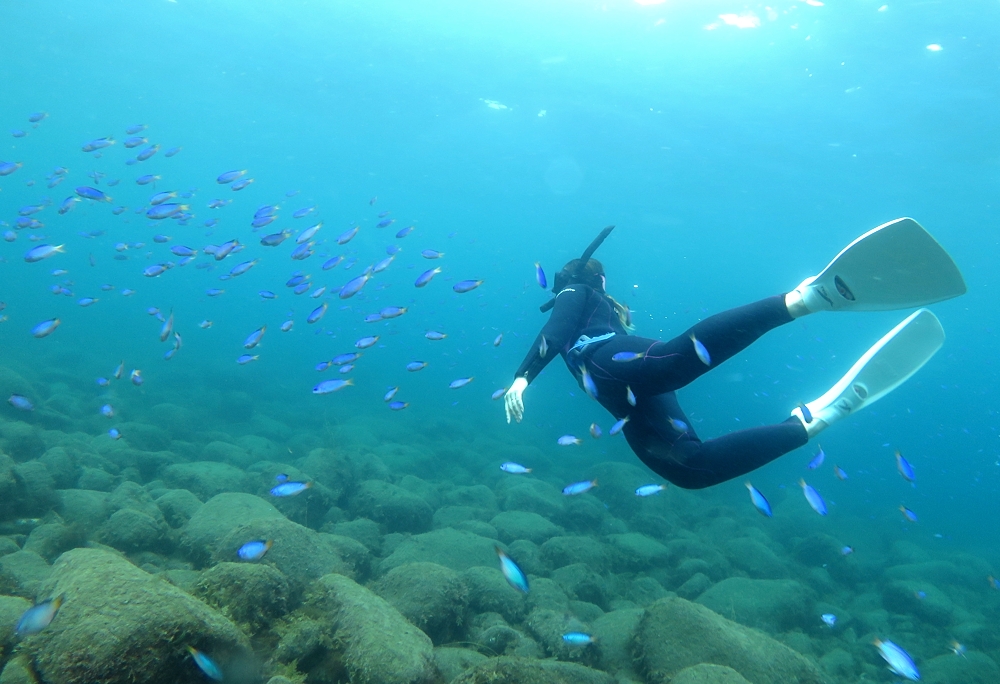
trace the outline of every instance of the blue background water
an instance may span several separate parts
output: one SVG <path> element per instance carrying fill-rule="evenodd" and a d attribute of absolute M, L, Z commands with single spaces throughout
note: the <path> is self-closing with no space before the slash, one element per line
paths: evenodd
<path fill-rule="evenodd" d="M 532 281 L 535 259 L 552 274 L 608 223 L 619 226 L 600 251 L 612 293 L 633 307 L 640 335 L 670 337 L 708 313 L 790 289 L 861 232 L 900 215 L 915 216 L 945 245 L 965 273 L 970 293 L 934 307 L 949 335 L 945 349 L 902 389 L 822 437 L 828 457 L 853 475 L 839 484 L 827 467 L 811 479 L 836 507 L 827 523 L 843 528 L 873 518 L 888 534 L 995 554 L 998 462 L 996 407 L 997 236 L 993 203 L 999 178 L 997 3 L 854 2 L 774 5 L 774 20 L 762 5 L 680 1 L 647 7 L 630 2 L 57 2 L 9 0 L 0 5 L 0 159 L 24 162 L 24 168 L 0 181 L 0 218 L 13 222 L 18 207 L 50 196 L 57 204 L 96 169 L 123 182 L 109 191 L 119 203 L 138 208 L 154 190 L 132 183 L 141 172 L 163 175 L 156 189 L 197 189 L 191 226 L 150 226 L 144 217 L 85 202 L 63 217 L 51 207 L 39 215 L 52 242 L 66 243 L 66 253 L 39 264 L 24 264 L 27 236 L 0 245 L 0 282 L 9 320 L 0 326 L 3 360 L 97 408 L 107 396 L 92 383 L 123 359 L 147 375 L 143 391 L 112 390 L 122 417 L 170 400 L 224 425 L 236 420 L 235 403 L 307 431 L 340 421 L 390 425 L 395 437 L 460 447 L 472 434 L 485 434 L 521 449 L 534 446 L 558 462 L 560 477 L 587 477 L 586 465 L 611 457 L 634 460 L 621 438 L 560 450 L 556 437 L 611 422 L 556 363 L 528 390 L 526 423 L 508 427 L 490 393 L 507 383 L 543 319 L 536 309 L 547 297 Z M 814 316 L 780 330 L 682 393 L 681 398 L 702 436 L 783 419 L 798 401 L 815 398 L 904 313 Z M 292 295 L 282 284 L 298 268 L 334 289 L 383 256 L 386 244 L 404 248 L 394 264 L 342 310 L 336 298 L 320 325 L 303 321 L 316 301 Z M 267 228 L 305 228 L 311 219 L 291 220 L 292 210 L 316 203 L 326 242 L 306 263 L 288 260 L 289 246 L 262 248 L 248 226 L 256 207 L 281 203 L 281 221 Z M 193 248 L 238 236 L 249 247 L 210 272 L 180 267 L 155 280 L 141 277 L 143 267 L 172 257 L 150 238 L 160 231 Z M 151 141 L 184 151 L 127 168 L 121 142 L 96 159 L 79 151 L 83 143 L 141 121 Z M 308 391 L 321 378 L 312 367 L 373 332 L 383 337 L 357 364 L 354 387 L 322 398 Z M 754 483 L 778 500 L 781 487 L 793 488 L 811 454 L 804 449 L 754 474 Z M 168 363 L 148 306 L 174 310 L 186 346 Z M 411 287 L 416 274 L 435 264 L 418 257 L 424 247 L 444 250 L 443 273 L 423 291 Z M 256 365 L 236 366 L 244 336 L 265 322 L 269 328 Z M 219 172 L 247 168 L 257 182 L 238 194 L 213 182 Z M 749 7 L 761 17 L 760 28 L 705 27 Z M 900 448 L 917 470 L 919 487 L 913 490 L 894 473 L 894 448 Z M 366 326 L 362 316 L 389 304 L 411 307 L 401 319 Z M 263 260 L 249 274 L 221 285 L 215 278 L 245 256 Z M 75 297 L 53 297 L 51 269 L 69 268 Z M 321 272 L 322 254 L 357 255 L 354 270 Z M 380 399 L 388 385 L 398 385 L 410 409 L 391 415 Z M 30 326 L 53 315 L 64 321 L 54 336 L 35 341 Z M 68 181 L 49 192 L 42 178 L 56 165 L 70 168 Z M 704 493 L 730 502 L 746 495 L 737 481 Z M 124 262 L 112 260 L 117 241 L 147 242 Z M 466 278 L 486 279 L 480 290 L 456 296 L 449 285 Z M 352 225 L 363 226 L 356 240 L 339 250 L 331 238 Z M 919 526 L 901 523 L 899 503 L 921 514 Z M 464 390 L 448 391 L 449 381 L 472 374 L 477 379 Z M 389 229 L 374 228 L 382 209 L 399 220 Z M 417 375 L 402 368 L 414 358 L 431 364 Z M 37 109 L 50 115 L 37 129 L 25 121 Z M 450 334 L 440 343 L 422 338 L 431 327 Z M 235 201 L 221 210 L 205 208 L 214 196 Z M 277 330 L 290 311 L 297 327 L 289 334 Z M 392 234 L 412 222 L 417 230 L 399 242 Z M 84 310 L 74 300 L 90 295 L 103 300 Z M 209 286 L 228 289 L 220 299 L 204 297 Z M 108 232 L 93 241 L 77 236 L 88 229 Z M 275 290 L 278 301 L 259 301 L 260 289 Z M 222 223 L 210 232 L 200 222 L 218 215 Z M 210 331 L 195 327 L 205 317 L 216 322 Z"/>

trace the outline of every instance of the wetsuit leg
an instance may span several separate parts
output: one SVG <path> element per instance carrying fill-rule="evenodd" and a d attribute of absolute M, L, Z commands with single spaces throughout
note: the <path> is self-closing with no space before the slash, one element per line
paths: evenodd
<path fill-rule="evenodd" d="M 698 323 L 674 339 L 664 342 L 633 336 L 617 336 L 604 343 L 589 356 L 587 365 L 599 388 L 605 383 L 612 385 L 616 382 L 629 385 L 636 395 L 657 395 L 679 389 L 746 348 L 765 333 L 793 320 L 785 307 L 783 294 L 714 315 Z M 709 353 L 711 364 L 707 365 L 698 357 L 691 339 L 692 334 L 702 343 Z M 645 355 L 637 360 L 623 362 L 613 361 L 612 356 L 623 351 L 640 352 Z"/>
<path fill-rule="evenodd" d="M 793 417 L 781 424 L 745 429 L 703 442 L 697 436 L 680 407 L 673 392 L 645 398 L 630 413 L 630 419 L 623 431 L 632 449 L 649 468 L 672 483 L 683 488 L 696 489 L 707 487 L 744 475 L 807 443 L 807 433 L 799 420 Z"/>

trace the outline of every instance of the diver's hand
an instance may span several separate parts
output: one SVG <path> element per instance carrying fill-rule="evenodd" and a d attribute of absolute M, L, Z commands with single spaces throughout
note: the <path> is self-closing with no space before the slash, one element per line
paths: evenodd
<path fill-rule="evenodd" d="M 504 398 L 507 423 L 510 424 L 512 415 L 516 422 L 521 422 L 524 412 L 524 406 L 522 398 L 523 393 L 528 384 L 527 378 L 522 377 L 518 377 L 514 381 L 510 388 L 506 393 Z"/>

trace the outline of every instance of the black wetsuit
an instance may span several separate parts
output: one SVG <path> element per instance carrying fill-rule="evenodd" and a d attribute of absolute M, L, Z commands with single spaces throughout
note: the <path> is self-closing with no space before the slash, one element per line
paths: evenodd
<path fill-rule="evenodd" d="M 666 342 L 628 335 L 608 297 L 585 284 L 571 284 L 557 295 L 551 316 L 515 375 L 531 382 L 558 352 L 583 388 L 581 365 L 585 366 L 597 387 L 597 400 L 618 419 L 629 417 L 623 431 L 631 448 L 649 468 L 674 484 L 689 489 L 704 488 L 745 474 L 808 442 L 806 430 L 795 416 L 779 424 L 741 430 L 703 442 L 698 438 L 678 403 L 674 392 L 741 351 L 765 333 L 792 320 L 781 294 L 709 317 L 673 339 Z M 700 360 L 690 336 L 694 335 L 709 351 L 711 366 Z M 630 361 L 615 361 L 611 358 L 620 352 L 641 352 L 643 357 Z M 613 333 L 612 337 L 574 348 L 582 336 L 597 337 Z M 633 391 L 637 405 L 631 406 L 627 399 L 627 386 Z M 548 350 L 544 357 L 540 353 L 543 336 Z"/>

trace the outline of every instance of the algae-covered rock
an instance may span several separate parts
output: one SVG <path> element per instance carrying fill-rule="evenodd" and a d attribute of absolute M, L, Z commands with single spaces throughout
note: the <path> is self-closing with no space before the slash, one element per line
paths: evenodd
<path fill-rule="evenodd" d="M 180 463 L 169 466 L 163 469 L 161 476 L 168 486 L 177 489 L 187 489 L 204 501 L 225 492 L 249 492 L 253 490 L 250 477 L 242 470 L 234 466 L 224 463 L 209 461 L 200 461 L 189 463 Z"/>
<path fill-rule="evenodd" d="M 634 671 L 634 667 L 631 650 L 634 633 L 643 615 L 643 609 L 625 609 L 608 612 L 594 620 L 592 624 L 592 634 L 597 641 L 600 670 L 624 675 L 632 679 L 640 679 Z"/>
<path fill-rule="evenodd" d="M 712 586 L 698 598 L 697 602 L 726 617 L 748 626 L 758 628 L 768 632 L 785 631 L 799 627 L 805 627 L 815 624 L 816 615 L 812 593 L 801 584 L 793 580 L 762 580 L 737 577 L 730 577 Z"/>
<path fill-rule="evenodd" d="M 281 571 L 292 581 L 302 585 L 333 571 L 353 577 L 353 569 L 341 558 L 336 541 L 331 535 L 320 533 L 283 518 L 267 518 L 254 520 L 232 530 L 220 540 L 214 551 L 215 559 L 221 561 L 234 561 L 238 559 L 237 551 L 246 542 L 256 540 L 270 540 L 274 543 L 261 562 L 272 565 Z"/>
<path fill-rule="evenodd" d="M 66 599 L 57 617 L 48 628 L 24 642 L 35 668 L 46 682 L 65 684 L 133 684 L 174 684 L 180 681 L 191 681 L 201 676 L 184 647 L 188 645 L 207 650 L 225 671 L 231 661 L 245 660 L 249 653 L 247 640 L 233 624 L 219 613 L 181 590 L 144 572 L 116 554 L 96 549 L 73 549 L 59 558 L 39 594 L 45 596 L 66 595 Z"/>
<path fill-rule="evenodd" d="M 375 592 L 390 603 L 405 617 L 438 644 L 454 641 L 460 633 L 468 604 L 468 589 L 456 571 L 434 563 L 418 562 L 400 565 L 392 569 L 372 587 Z"/>
<path fill-rule="evenodd" d="M 826 676 L 808 659 L 772 638 L 728 620 L 705 607 L 679 598 L 664 598 L 647 607 L 637 628 L 634 653 L 644 675 L 650 684 L 666 684 L 683 669 L 702 663 L 711 663 L 730 667 L 754 684 L 827 684 Z"/>
<path fill-rule="evenodd" d="M 985 654 L 974 651 L 968 651 L 963 658 L 951 654 L 941 655 L 921 664 L 920 668 L 923 684 L 951 684 L 959 682 L 963 684 L 995 684 L 1000 681 L 1000 668 L 994 660 Z"/>
<path fill-rule="evenodd" d="M 69 520 L 88 531 L 94 531 L 105 521 L 111 511 L 108 502 L 108 496 L 107 492 L 79 489 L 58 490 L 59 503 L 58 508 L 64 520 Z"/>
<path fill-rule="evenodd" d="M 38 684 L 38 680 L 33 671 L 28 658 L 22 655 L 7 662 L 0 673 L 0 684 Z"/>
<path fill-rule="evenodd" d="M 184 489 L 172 489 L 162 494 L 155 499 L 156 504 L 170 528 L 179 528 L 185 525 L 199 508 L 203 505 L 201 500 L 188 490 Z"/>
<path fill-rule="evenodd" d="M 466 671 L 486 661 L 488 657 L 478 652 L 467 648 L 443 647 L 434 648 L 434 663 L 442 676 L 444 682 L 450 682 L 456 677 Z"/>
<path fill-rule="evenodd" d="M 545 609 L 534 609 L 525 621 L 525 626 L 542 647 L 547 655 L 561 660 L 581 662 L 588 665 L 596 665 L 598 661 L 598 650 L 594 644 L 574 645 L 563 640 L 563 635 L 569 632 L 589 633 L 589 627 L 571 615 L 564 612 Z"/>
<path fill-rule="evenodd" d="M 564 530 L 540 515 L 536 513 L 524 511 L 505 511 L 498 514 L 489 521 L 495 527 L 500 539 L 508 544 L 522 538 L 540 545 L 552 537 L 564 534 Z"/>
<path fill-rule="evenodd" d="M 419 533 L 431 529 L 433 510 L 423 498 L 400 487 L 380 480 L 368 480 L 361 483 L 351 497 L 351 508 L 356 515 L 368 518 L 382 524 L 391 532 L 406 532 Z"/>
<path fill-rule="evenodd" d="M 608 547 L 590 536 L 558 536 L 550 539 L 541 545 L 542 559 L 554 568 L 577 563 L 584 563 L 597 572 L 607 571 L 610 558 L 610 553 Z"/>
<path fill-rule="evenodd" d="M 433 682 L 436 677 L 431 640 L 402 616 L 397 610 L 379 596 L 342 575 L 328 574 L 316 581 L 308 604 L 323 615 L 330 635 L 336 634 L 336 645 L 341 651 L 342 663 L 352 684 L 416 684 Z"/>
<path fill-rule="evenodd" d="M 493 612 L 502 615 L 508 622 L 518 622 L 524 615 L 526 608 L 525 596 L 509 585 L 498 568 L 492 567 L 476 566 L 466 570 L 460 575 L 468 588 L 469 606 L 475 613 Z"/>
<path fill-rule="evenodd" d="M 9 652 L 15 641 L 15 628 L 23 613 L 31 607 L 31 602 L 24 598 L 0 595 L 0 660 Z"/>
<path fill-rule="evenodd" d="M 40 583 L 50 575 L 51 568 L 42 557 L 32 551 L 20 550 L 16 552 L 0 557 L 0 593 L 20 596 L 33 599 L 37 594 Z"/>
<path fill-rule="evenodd" d="M 379 566 L 379 572 L 384 573 L 402 564 L 422 561 L 438 563 L 457 571 L 462 571 L 475 566 L 498 567 L 498 563 L 494 541 L 468 532 L 445 528 L 404 539 Z"/>
<path fill-rule="evenodd" d="M 946 594 L 929 583 L 910 580 L 889 582 L 882 592 L 884 606 L 891 611 L 900 614 L 913 614 L 930 623 L 943 628 L 949 627 L 952 623 L 956 608 L 952 602 Z"/>
<path fill-rule="evenodd" d="M 615 684 L 615 679 L 606 673 L 573 663 L 545 660 L 539 660 L 510 656 L 504 656 L 497 658 L 493 658 L 465 672 L 452 681 L 452 684 Z"/>
<path fill-rule="evenodd" d="M 729 540 L 722 548 L 733 566 L 745 572 L 752 578 L 767 579 L 778 579 L 787 577 L 789 573 L 785 563 L 769 548 L 757 540 L 744 537 Z"/>
<path fill-rule="evenodd" d="M 284 519 L 283 515 L 269 503 L 258 497 L 242 493 L 222 493 L 209 500 L 193 514 L 187 525 L 183 529 L 181 539 L 182 545 L 190 558 L 198 563 L 205 562 L 218 546 L 221 540 L 235 529 L 251 521 L 261 519 Z"/>
<path fill-rule="evenodd" d="M 564 498 L 558 489 L 544 482 L 537 480 L 524 479 L 519 481 L 509 481 L 501 486 L 499 495 L 501 508 L 507 511 L 517 510 L 533 512 L 551 520 L 557 518 L 564 512 L 565 506 Z"/>
<path fill-rule="evenodd" d="M 352 538 L 363 544 L 373 553 L 378 554 L 381 546 L 381 533 L 378 524 L 373 521 L 366 518 L 359 518 L 354 520 L 345 522 L 341 522 L 334 524 L 331 531 L 333 534 Z M 328 531 L 325 527 L 323 531 Z"/>
<path fill-rule="evenodd" d="M 707 663 L 703 663 L 683 669 L 671 680 L 671 684 L 752 684 L 736 670 L 726 666 Z"/>
<path fill-rule="evenodd" d="M 72 527 L 53 522 L 39 525 L 32 530 L 22 549 L 36 553 L 48 562 L 52 562 L 61 553 L 77 546 L 82 546 L 86 541 L 82 528 L 76 526 Z"/>
<path fill-rule="evenodd" d="M 167 525 L 160 519 L 156 519 L 140 511 L 130 508 L 124 508 L 115 512 L 104 525 L 100 531 L 100 537 L 103 543 L 127 553 L 139 551 L 166 551 L 170 548 L 166 543 Z"/>
<path fill-rule="evenodd" d="M 559 568 L 552 573 L 551 578 L 558 583 L 570 598 L 591 603 L 606 608 L 610 597 L 609 587 L 605 579 L 596 573 L 583 563 L 577 563 Z"/>
<path fill-rule="evenodd" d="M 286 576 L 275 568 L 266 564 L 222 562 L 203 572 L 195 587 L 195 594 L 234 621 L 250 626 L 254 630 L 261 629 L 293 608 L 292 588 Z"/>
<path fill-rule="evenodd" d="M 616 552 L 614 556 L 614 565 L 620 571 L 642 571 L 665 563 L 669 555 L 667 547 L 652 538 L 640 533 L 609 534 L 607 540 Z"/>

